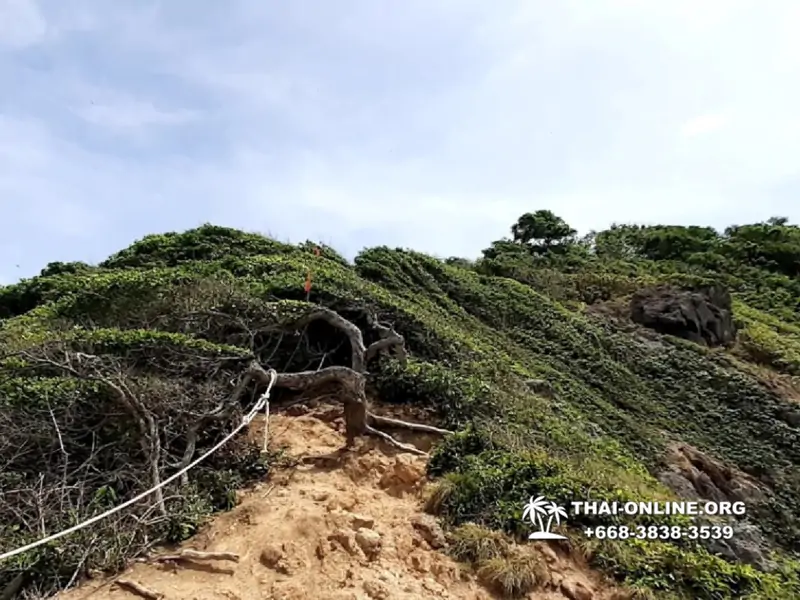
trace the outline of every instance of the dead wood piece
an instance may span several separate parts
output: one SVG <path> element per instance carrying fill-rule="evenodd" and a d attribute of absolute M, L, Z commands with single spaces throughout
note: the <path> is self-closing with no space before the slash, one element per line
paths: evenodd
<path fill-rule="evenodd" d="M 129 580 L 120 579 L 116 581 L 117 586 L 132 592 L 137 595 L 148 600 L 160 600 L 164 595 L 153 591 L 136 582 Z"/>
<path fill-rule="evenodd" d="M 393 427 L 407 429 L 413 431 L 443 435 L 447 435 L 452 433 L 451 431 L 444 429 L 428 425 L 409 422 L 388 417 L 376 415 L 369 412 L 369 419 L 373 425 L 388 427 Z"/>
<path fill-rule="evenodd" d="M 189 549 L 185 549 L 175 554 L 159 556 L 153 559 L 157 562 L 171 562 L 185 560 L 219 560 L 235 562 L 239 563 L 240 557 L 238 554 L 230 552 L 208 552 Z"/>
<path fill-rule="evenodd" d="M 386 433 L 369 426 L 368 425 L 366 432 L 371 435 L 375 436 L 387 442 L 391 445 L 406 452 L 421 456 L 429 456 L 427 453 L 419 449 L 414 446 L 402 443 Z"/>

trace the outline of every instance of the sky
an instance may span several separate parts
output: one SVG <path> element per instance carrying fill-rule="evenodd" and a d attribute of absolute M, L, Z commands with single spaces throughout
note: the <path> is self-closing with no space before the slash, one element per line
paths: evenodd
<path fill-rule="evenodd" d="M 362 248 L 381 244 L 411 248 L 439 256 L 475 257 L 493 240 L 508 235 L 511 224 L 523 213 L 550 208 L 582 233 L 621 222 L 711 225 L 718 228 L 783 215 L 800 222 L 800 4 L 795 0 L 557 0 L 336 0 L 0 0 L 0 285 L 37 274 L 48 262 L 78 260 L 95 263 L 148 234 L 190 229 L 206 222 L 262 233 L 285 242 L 321 241 L 351 258 Z"/>

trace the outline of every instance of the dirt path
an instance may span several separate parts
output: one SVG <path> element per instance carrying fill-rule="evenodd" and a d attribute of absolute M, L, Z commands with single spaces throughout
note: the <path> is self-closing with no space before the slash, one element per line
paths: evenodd
<path fill-rule="evenodd" d="M 135 600 L 135 595 L 113 584 L 120 578 L 134 581 L 170 600 L 290 600 L 313 599 L 336 600 L 400 600 L 455 599 L 488 600 L 495 597 L 477 583 L 472 575 L 438 550 L 443 535 L 435 522 L 421 512 L 419 491 L 424 482 L 424 458 L 394 453 L 380 443 L 365 439 L 358 450 L 329 466 L 301 465 L 275 474 L 270 481 L 242 494 L 241 503 L 232 511 L 218 515 L 205 529 L 181 547 L 204 551 L 232 552 L 241 555 L 238 563 L 220 561 L 182 562 L 178 565 L 136 563 L 120 576 L 102 581 L 90 581 L 57 597 L 66 600 Z M 285 417 L 277 414 L 270 419 L 271 447 L 286 447 L 288 454 L 300 456 L 327 454 L 341 447 L 342 436 L 334 425 L 311 415 Z M 541 600 L 566 598 L 558 591 L 531 595 Z M 260 440 L 263 424 L 255 423 L 250 434 Z"/>

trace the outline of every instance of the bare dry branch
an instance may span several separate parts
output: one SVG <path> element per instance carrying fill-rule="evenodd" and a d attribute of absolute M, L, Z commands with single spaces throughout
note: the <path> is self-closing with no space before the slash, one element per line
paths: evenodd
<path fill-rule="evenodd" d="M 397 448 L 410 453 L 422 456 L 428 456 L 427 453 L 413 446 L 401 442 L 386 433 L 367 425 L 366 432 L 369 434 L 380 438 Z"/>
<path fill-rule="evenodd" d="M 175 554 L 165 555 L 152 558 L 154 562 L 172 562 L 186 560 L 221 560 L 239 563 L 240 558 L 239 554 L 228 552 L 211 552 L 199 551 L 191 549 L 185 549 Z"/>
<path fill-rule="evenodd" d="M 163 598 L 163 594 L 153 591 L 134 581 L 124 579 L 120 579 L 115 582 L 118 586 L 131 592 L 147 600 L 159 600 Z"/>
<path fill-rule="evenodd" d="M 189 428 L 186 435 L 186 447 L 180 463 L 176 465 L 179 470 L 186 468 L 194 458 L 198 436 L 200 429 L 212 421 L 228 419 L 236 409 L 238 400 L 245 386 L 237 389 L 233 396 L 227 403 L 223 403 L 219 405 L 212 411 L 202 416 L 193 424 Z M 181 485 L 189 485 L 188 473 L 184 473 L 181 477 Z"/>
<path fill-rule="evenodd" d="M 370 412 L 369 418 L 370 422 L 376 426 L 401 428 L 424 433 L 428 433 L 442 435 L 446 435 L 452 433 L 448 430 L 424 424 L 412 423 L 388 417 L 376 415 Z"/>

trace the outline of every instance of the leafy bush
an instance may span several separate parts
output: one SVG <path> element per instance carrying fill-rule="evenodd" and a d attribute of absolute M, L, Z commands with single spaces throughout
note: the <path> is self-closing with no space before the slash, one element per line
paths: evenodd
<path fill-rule="evenodd" d="M 164 465 L 180 462 L 193 416 L 228 399 L 232 382 L 252 356 L 283 370 L 316 369 L 320 352 L 335 364 L 345 364 L 349 349 L 341 337 L 323 326 L 308 328 L 301 340 L 271 335 L 275 325 L 306 309 L 306 274 L 314 274 L 310 300 L 358 318 L 360 307 L 368 307 L 403 336 L 411 356 L 406 364 L 381 358 L 371 366 L 370 388 L 380 401 L 427 407 L 458 433 L 442 441 L 428 467 L 444 483 L 430 505 L 463 534 L 468 523 L 522 537 L 521 506 L 534 493 L 562 503 L 577 499 L 650 500 L 674 497 L 657 480 L 669 444 L 680 440 L 753 477 L 765 491 L 764 499 L 748 507 L 748 518 L 765 534 L 779 569 L 769 574 L 722 559 L 695 545 L 658 542 L 599 544 L 590 552 L 593 564 L 637 589 L 696 599 L 800 597 L 794 553 L 800 549 L 800 433 L 782 417 L 793 407 L 778 391 L 791 387 L 800 367 L 800 245 L 797 227 L 780 219 L 716 232 L 704 227 L 620 226 L 579 239 L 559 217 L 538 211 L 519 221 L 514 238 L 492 243 L 479 260 L 437 259 L 412 251 L 380 247 L 363 250 L 351 264 L 328 246 L 309 242 L 292 246 L 255 234 L 207 225 L 185 232 L 147 236 L 95 267 L 78 263 L 50 263 L 39 276 L 0 289 L 0 430 L 1 490 L 33 490 L 32 479 L 45 472 L 48 531 L 55 531 L 98 513 L 147 487 L 147 462 L 138 421 L 120 405 L 116 387 L 125 386 L 164 423 Z M 81 568 L 117 569 L 144 547 L 144 539 L 180 540 L 192 534 L 212 511 L 231 508 L 235 489 L 268 470 L 270 461 L 238 443 L 209 462 L 173 493 L 166 519 L 134 512 L 147 525 L 137 526 L 125 515 L 17 558 L 0 577 L 0 588 L 21 571 L 31 572 L 39 593 L 56 590 Z M 711 282 L 729 287 L 742 334 L 734 350 L 711 351 L 681 340 L 641 335 L 625 316 L 629 295 L 645 284 L 695 285 Z M 513 594 L 537 585 L 536 567 L 503 550 L 489 556 L 462 536 L 461 552 L 476 562 L 486 580 Z M 0 492 L 0 552 L 36 539 L 37 530 L 26 525 L 29 497 Z M 77 472 L 80 497 L 63 486 L 63 455 L 53 434 L 54 415 L 71 460 L 89 460 L 93 475 Z M 235 424 L 248 403 L 245 399 L 225 420 L 204 429 L 196 451 L 210 447 Z M 764 386 L 753 363 L 784 386 Z M 530 390 L 529 379 L 545 379 L 550 392 Z M 642 522 L 674 523 L 678 517 L 642 517 Z M 588 516 L 567 526 L 594 524 Z M 31 423 L 24 433 L 16 424 Z"/>

